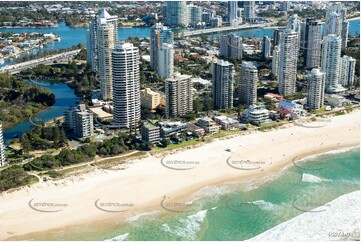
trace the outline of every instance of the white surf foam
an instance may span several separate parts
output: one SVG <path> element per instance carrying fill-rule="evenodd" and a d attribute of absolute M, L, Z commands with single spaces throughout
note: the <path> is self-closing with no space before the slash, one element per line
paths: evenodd
<path fill-rule="evenodd" d="M 273 210 L 278 206 L 274 204 L 273 203 L 262 200 L 258 200 L 253 202 L 252 203 L 258 206 L 263 210 L 268 210 L 266 211 Z"/>
<path fill-rule="evenodd" d="M 104 240 L 107 241 L 122 241 L 126 239 L 127 239 L 127 238 L 129 234 L 130 233 L 125 233 L 127 234 L 123 234 L 110 239 Z"/>
<path fill-rule="evenodd" d="M 305 173 L 303 173 L 302 176 L 302 182 L 316 183 L 320 183 L 324 181 L 325 180 L 317 176 L 311 174 Z"/>
<path fill-rule="evenodd" d="M 180 225 L 175 228 L 171 229 L 169 225 L 164 223 L 161 227 L 164 231 L 172 233 L 182 238 L 182 240 L 196 240 L 196 234 L 200 229 L 208 210 L 203 210 L 196 213 L 197 214 L 190 215 L 185 218 L 179 220 Z"/>
<path fill-rule="evenodd" d="M 136 214 L 133 216 L 127 218 L 126 220 L 132 222 L 137 221 L 139 218 L 147 216 L 154 215 L 159 213 L 159 210 L 154 210 L 150 211 L 142 213 Z"/>
<path fill-rule="evenodd" d="M 322 240 L 326 241 L 335 240 L 359 240 L 360 232 L 359 228 L 361 220 L 359 216 L 360 212 L 360 199 L 361 191 L 357 191 L 341 196 L 327 204 L 311 211 L 316 211 L 325 210 L 322 212 L 306 212 L 290 220 L 280 224 L 271 229 L 264 232 L 246 241 L 309 241 Z"/>

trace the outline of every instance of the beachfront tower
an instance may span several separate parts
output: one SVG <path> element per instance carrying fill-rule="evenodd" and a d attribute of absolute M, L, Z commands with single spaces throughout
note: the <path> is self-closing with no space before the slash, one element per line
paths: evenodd
<path fill-rule="evenodd" d="M 191 76 L 185 75 L 181 75 L 180 73 L 176 73 L 173 77 L 165 80 L 166 104 L 166 117 L 173 117 L 184 116 L 189 113 L 193 111 L 193 104 L 192 85 Z"/>
<path fill-rule="evenodd" d="M 340 74 L 339 77 L 339 84 L 343 85 L 344 87 L 353 86 L 354 84 L 355 69 L 356 59 L 345 55 L 341 58 Z"/>
<path fill-rule="evenodd" d="M 141 114 L 140 91 L 139 49 L 130 43 L 125 43 L 121 44 L 116 44 L 112 54 L 113 86 L 113 104 L 114 108 L 113 125 L 120 128 L 137 128 L 140 124 Z"/>
<path fill-rule="evenodd" d="M 212 83 L 213 105 L 214 107 L 220 109 L 229 109 L 233 108 L 233 102 L 234 80 L 234 73 L 233 75 L 234 66 L 232 63 L 219 59 L 213 63 L 212 68 Z"/>
<path fill-rule="evenodd" d="M 340 54 L 341 56 L 341 37 L 334 34 L 327 35 L 323 38 L 322 47 L 321 70 L 321 71 L 326 73 L 326 85 L 325 89 L 327 93 L 332 93 L 344 91 L 344 88 L 338 84 L 339 80 L 341 59 Z"/>
<path fill-rule="evenodd" d="M 326 75 L 318 69 L 313 69 L 306 75 L 307 83 L 307 105 L 310 110 L 316 110 L 321 109 L 324 103 L 325 83 Z"/>
<path fill-rule="evenodd" d="M 280 49 L 279 57 L 278 74 L 278 89 L 280 94 L 286 96 L 293 95 L 296 90 L 296 81 L 297 67 L 298 55 L 299 47 L 298 49 L 299 39 L 298 41 L 299 36 L 298 33 L 291 30 L 287 30 L 281 33 L 279 45 Z"/>
<path fill-rule="evenodd" d="M 257 89 L 258 75 L 258 71 L 256 67 L 254 66 L 252 62 L 242 62 L 241 66 L 240 64 L 239 82 L 238 86 L 239 90 L 239 104 L 255 105 L 257 101 Z"/>

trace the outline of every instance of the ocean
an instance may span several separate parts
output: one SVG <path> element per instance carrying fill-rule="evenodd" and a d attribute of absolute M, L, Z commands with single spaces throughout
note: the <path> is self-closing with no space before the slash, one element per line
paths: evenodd
<path fill-rule="evenodd" d="M 187 205 L 174 203 L 164 202 L 157 209 L 134 214 L 125 220 L 119 219 L 119 223 L 109 222 L 98 222 L 97 226 L 85 225 L 74 226 L 57 231 L 46 233 L 31 234 L 31 239 L 42 240 L 246 240 L 289 220 L 303 213 L 317 213 L 322 214 L 330 206 L 329 202 L 343 195 L 360 189 L 360 153 L 359 148 L 353 148 L 312 156 L 291 164 L 278 173 L 260 180 L 234 181 L 233 183 L 215 186 L 210 186 L 198 191 Z M 323 209 L 317 210 L 321 205 L 325 205 Z"/>

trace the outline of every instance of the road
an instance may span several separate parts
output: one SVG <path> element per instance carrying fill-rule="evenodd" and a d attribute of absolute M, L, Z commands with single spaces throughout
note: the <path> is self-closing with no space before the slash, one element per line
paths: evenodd
<path fill-rule="evenodd" d="M 80 49 L 76 50 L 75 50 L 54 55 L 42 58 L 29 61 L 20 63 L 18 64 L 10 65 L 0 68 L 0 73 L 4 73 L 7 72 L 10 74 L 14 74 L 18 73 L 22 70 L 29 69 L 41 64 L 50 65 L 48 64 L 53 64 L 54 61 L 58 61 L 62 59 L 72 58 L 73 57 L 80 52 Z"/>
<path fill-rule="evenodd" d="M 184 31 L 181 35 L 185 37 L 198 35 L 205 34 L 215 33 L 231 31 L 246 29 L 255 28 L 261 28 L 265 27 L 270 26 L 275 23 L 271 22 L 268 22 L 270 23 L 256 24 L 247 24 L 236 26 L 231 26 L 214 28 L 197 30 L 191 31 Z"/>

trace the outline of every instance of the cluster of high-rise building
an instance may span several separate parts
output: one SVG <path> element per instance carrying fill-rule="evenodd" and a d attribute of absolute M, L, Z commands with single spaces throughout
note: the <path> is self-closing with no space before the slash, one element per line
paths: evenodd
<path fill-rule="evenodd" d="M 234 58 L 239 59 L 237 58 L 242 58 L 242 53 L 243 49 L 242 38 L 233 33 L 226 35 L 222 35 L 220 38 L 220 44 L 219 55 L 224 58 Z"/>
<path fill-rule="evenodd" d="M 217 17 L 215 10 L 204 10 L 198 6 L 181 1 L 167 1 L 166 6 L 166 27 L 161 23 L 157 23 L 150 28 L 150 66 L 164 82 L 165 88 L 165 96 L 158 92 L 147 89 L 140 91 L 139 50 L 131 44 L 118 42 L 117 17 L 109 15 L 104 8 L 97 17 L 91 21 L 87 36 L 88 62 L 99 75 L 102 99 L 112 101 L 114 108 L 113 125 L 120 128 L 127 128 L 138 127 L 140 122 L 140 109 L 141 105 L 153 111 L 163 103 L 167 117 L 174 117 L 183 116 L 193 111 L 192 81 L 190 76 L 176 73 L 174 69 L 174 36 L 170 28 L 177 27 L 194 26 L 204 22 L 209 22 Z M 308 18 L 304 21 L 296 14 L 290 16 L 286 29 L 275 29 L 272 39 L 265 35 L 261 41 L 261 54 L 263 59 L 272 58 L 272 71 L 278 82 L 278 90 L 281 95 L 290 96 L 296 93 L 297 68 L 299 67 L 299 55 L 303 53 L 303 65 L 308 72 L 305 76 L 307 80 L 307 102 L 310 109 L 317 109 L 323 106 L 324 93 L 335 93 L 345 90 L 344 86 L 354 85 L 355 59 L 348 56 L 341 57 L 341 48 L 347 46 L 348 23 L 346 16 L 347 11 L 341 4 L 335 3 L 326 10 L 326 22 L 323 32 L 321 20 L 313 18 Z M 212 89 L 213 107 L 221 109 L 233 109 L 235 87 L 238 86 L 236 96 L 239 104 L 252 105 L 257 105 L 257 93 L 258 71 L 254 63 L 244 61 L 239 65 L 238 82 L 235 86 L 235 67 L 230 61 L 242 58 L 244 47 L 241 37 L 231 33 L 220 37 L 219 59 L 212 63 Z M 255 1 L 228 1 L 228 21 L 231 26 L 240 25 L 243 21 L 252 23 L 257 21 Z M 279 3 L 281 11 L 286 11 L 290 8 L 289 1 Z"/>
<path fill-rule="evenodd" d="M 120 128 L 129 128 L 138 127 L 140 122 L 140 89 L 139 50 L 130 43 L 120 43 L 118 40 L 118 21 L 116 16 L 112 16 L 103 8 L 97 17 L 90 22 L 87 34 L 87 50 L 88 62 L 94 71 L 97 71 L 99 77 L 101 98 L 106 101 L 112 99 L 114 108 L 113 115 L 113 126 Z"/>
<path fill-rule="evenodd" d="M 288 96 L 294 94 L 296 90 L 297 67 L 298 63 L 299 53 L 303 52 L 303 65 L 309 72 L 307 76 L 309 92 L 312 93 L 323 90 L 327 93 L 337 93 L 345 91 L 345 87 L 353 85 L 354 73 L 355 59 L 347 56 L 341 57 L 341 49 L 347 46 L 348 24 L 346 17 L 347 9 L 339 3 L 330 5 L 326 12 L 326 21 L 324 31 L 322 34 L 322 22 L 314 18 L 308 18 L 304 22 L 296 15 L 290 16 L 286 30 L 275 30 L 273 37 L 272 48 L 272 72 L 278 81 L 278 88 L 280 94 Z M 312 108 L 317 107 L 315 100 L 310 100 L 308 105 Z M 326 86 L 323 88 L 315 88 L 315 83 Z M 263 57 L 266 57 L 267 51 L 262 49 Z M 322 94 L 315 95 L 323 100 Z M 263 43 L 269 43 L 264 38 Z M 309 94 L 308 97 L 312 96 L 314 94 Z M 309 81 L 317 79 L 319 81 Z"/>
<path fill-rule="evenodd" d="M 201 7 L 191 4 L 187 5 L 187 1 L 167 1 L 166 6 L 166 11 L 167 25 L 171 27 L 185 27 L 189 25 L 194 26 L 199 25 L 202 21 L 202 13 L 203 11 Z"/>

